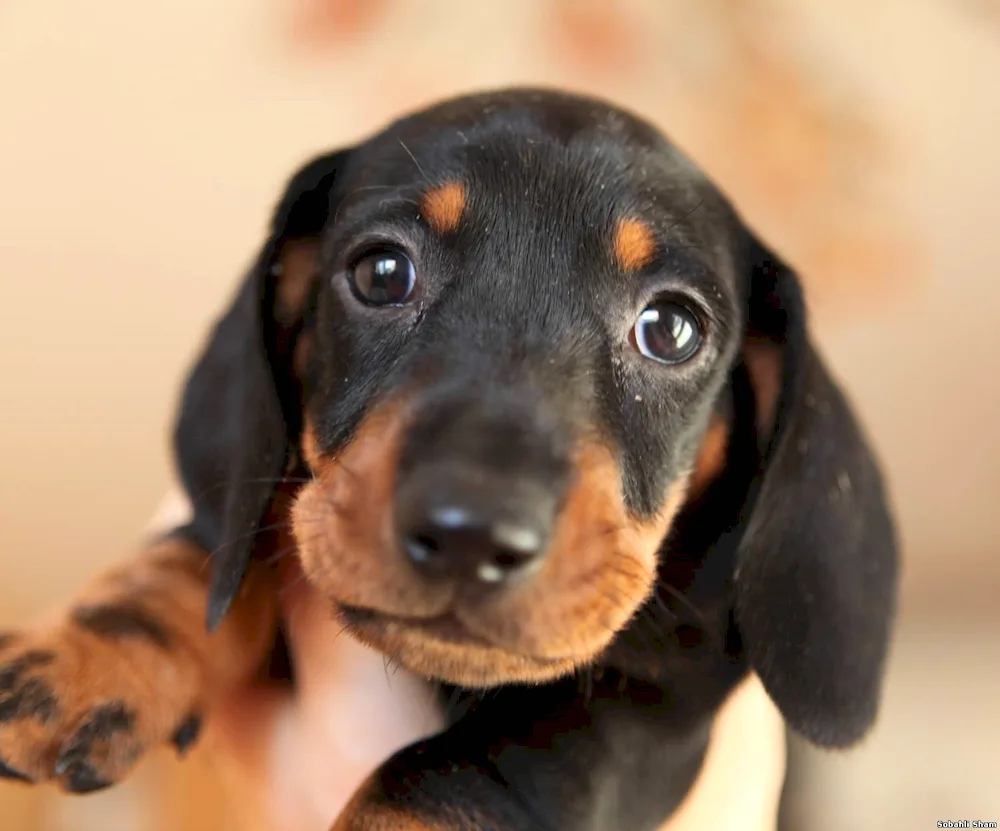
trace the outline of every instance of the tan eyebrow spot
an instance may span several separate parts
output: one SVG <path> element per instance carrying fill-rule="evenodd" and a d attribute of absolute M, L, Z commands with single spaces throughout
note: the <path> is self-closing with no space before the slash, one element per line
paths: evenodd
<path fill-rule="evenodd" d="M 458 226 L 466 204 L 467 195 L 465 189 L 460 183 L 450 182 L 434 187 L 423 196 L 421 206 L 423 214 L 432 228 L 439 234 L 444 234 L 454 231 Z"/>
<path fill-rule="evenodd" d="M 652 261 L 656 248 L 655 238 L 652 229 L 642 220 L 635 218 L 623 218 L 618 221 L 614 237 L 614 253 L 620 267 L 626 271 L 631 272 L 641 269 Z"/>

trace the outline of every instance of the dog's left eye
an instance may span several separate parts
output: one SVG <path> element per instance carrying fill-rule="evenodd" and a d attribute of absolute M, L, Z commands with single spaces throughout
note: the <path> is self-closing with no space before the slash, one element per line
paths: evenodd
<path fill-rule="evenodd" d="M 701 328 L 697 317 L 686 307 L 675 302 L 659 301 L 647 307 L 640 315 L 633 329 L 634 344 L 638 351 L 644 356 L 665 364 L 677 364 L 689 360 L 698 350 L 702 341 Z"/>
<path fill-rule="evenodd" d="M 415 269 L 409 258 L 402 252 L 390 249 L 378 249 L 365 254 L 349 269 L 349 280 L 354 293 L 365 303 L 378 306 L 393 305 L 400 305 L 406 302 L 412 294 L 415 284 Z"/>

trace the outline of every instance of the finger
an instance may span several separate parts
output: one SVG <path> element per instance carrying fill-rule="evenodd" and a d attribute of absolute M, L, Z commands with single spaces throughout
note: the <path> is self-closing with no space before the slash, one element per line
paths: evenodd
<path fill-rule="evenodd" d="M 165 496 L 157 507 L 147 527 L 149 533 L 161 533 L 170 529 L 178 527 L 186 523 L 190 520 L 192 512 L 189 500 L 181 489 L 173 487 Z"/>

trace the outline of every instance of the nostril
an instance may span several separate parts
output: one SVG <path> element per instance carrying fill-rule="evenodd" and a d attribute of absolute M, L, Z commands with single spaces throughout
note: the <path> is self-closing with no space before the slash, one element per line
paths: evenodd
<path fill-rule="evenodd" d="M 433 537 L 427 534 L 416 534 L 413 539 L 419 547 L 431 552 L 438 552 L 440 549 L 440 542 Z"/>
<path fill-rule="evenodd" d="M 404 543 L 407 553 L 411 560 L 415 564 L 425 568 L 434 568 L 442 547 L 440 540 L 430 533 L 426 532 L 417 532 L 404 537 Z"/>
<path fill-rule="evenodd" d="M 454 548 L 455 542 L 454 538 L 456 533 L 461 534 L 470 524 L 470 518 L 466 512 L 459 508 L 449 507 L 442 507 L 429 511 L 423 522 L 418 523 L 416 529 L 405 536 L 405 546 L 408 554 L 413 562 L 426 568 L 440 569 L 443 561 L 450 554 L 449 549 Z"/>
<path fill-rule="evenodd" d="M 497 553 L 494 559 L 495 565 L 503 569 L 507 570 L 518 567 L 524 562 L 523 556 L 516 554 L 501 551 Z"/>

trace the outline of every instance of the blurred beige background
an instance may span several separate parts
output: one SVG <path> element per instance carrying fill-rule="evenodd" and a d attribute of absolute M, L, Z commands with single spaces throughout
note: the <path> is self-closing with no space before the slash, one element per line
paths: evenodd
<path fill-rule="evenodd" d="M 890 472 L 907 552 L 903 615 L 881 726 L 861 751 L 833 758 L 807 754 L 808 773 L 791 806 L 805 829 L 930 828 L 943 819 L 1000 820 L 1000 521 L 1000 381 L 1000 202 L 1000 12 L 991 1 L 717 0 L 517 0 L 477 4 L 429 0 L 102 0 L 0 0 L 0 528 L 0 625 L 10 625 L 61 599 L 101 566 L 125 556 L 171 478 L 166 438 L 178 389 L 189 361 L 257 243 L 283 179 L 310 153 L 356 139 L 396 114 L 455 91 L 519 82 L 546 83 L 605 94 L 646 114 L 666 129 L 727 188 L 751 221 L 810 280 L 819 341 L 857 402 Z M 0 784 L 0 826 L 7 831 L 222 829 L 226 819 L 201 760 L 178 767 L 164 757 L 147 764 L 127 787 L 80 801 Z"/>

